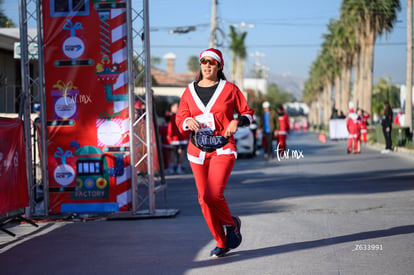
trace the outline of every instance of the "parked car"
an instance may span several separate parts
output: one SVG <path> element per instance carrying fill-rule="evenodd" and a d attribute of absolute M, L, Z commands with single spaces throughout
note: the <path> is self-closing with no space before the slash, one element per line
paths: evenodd
<path fill-rule="evenodd" d="M 254 135 L 252 131 L 249 127 L 239 127 L 237 131 L 234 135 L 234 136 L 236 143 L 238 155 L 245 156 L 250 158 L 254 156 L 255 154 L 255 148 Z"/>

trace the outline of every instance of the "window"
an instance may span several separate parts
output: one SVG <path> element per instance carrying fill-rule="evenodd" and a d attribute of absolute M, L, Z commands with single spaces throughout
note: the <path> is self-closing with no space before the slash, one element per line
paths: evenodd
<path fill-rule="evenodd" d="M 77 162 L 77 174 L 80 175 L 102 175 L 103 173 L 103 169 L 102 160 L 82 160 Z"/>

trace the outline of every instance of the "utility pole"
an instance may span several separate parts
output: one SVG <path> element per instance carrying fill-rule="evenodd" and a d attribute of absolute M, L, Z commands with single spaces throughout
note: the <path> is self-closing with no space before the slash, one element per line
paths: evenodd
<path fill-rule="evenodd" d="M 413 0 L 407 0 L 407 49 L 406 82 L 406 89 L 405 112 L 405 126 L 408 126 L 410 130 L 410 133 L 413 133 L 412 116 L 412 85 L 413 63 Z"/>
<path fill-rule="evenodd" d="M 217 31 L 217 1 L 219 0 L 212 0 L 212 9 L 211 16 L 210 33 L 209 48 L 216 48 L 217 46 L 216 29 Z"/>

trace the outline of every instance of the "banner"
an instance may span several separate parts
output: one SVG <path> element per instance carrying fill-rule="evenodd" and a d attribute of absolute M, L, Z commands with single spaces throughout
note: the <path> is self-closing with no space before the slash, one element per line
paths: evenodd
<path fill-rule="evenodd" d="M 44 33 L 44 59 L 47 129 L 47 140 L 50 205 L 50 213 L 73 212 L 113 212 L 131 209 L 131 180 L 129 142 L 129 113 L 128 102 L 126 2 L 121 0 L 80 0 L 74 1 L 44 0 L 42 6 Z"/>
<path fill-rule="evenodd" d="M 27 207 L 29 204 L 28 187 L 25 160 L 24 133 L 22 119 L 0 118 L 0 198 L 0 215 L 2 215 L 13 210 L 20 208 Z"/>

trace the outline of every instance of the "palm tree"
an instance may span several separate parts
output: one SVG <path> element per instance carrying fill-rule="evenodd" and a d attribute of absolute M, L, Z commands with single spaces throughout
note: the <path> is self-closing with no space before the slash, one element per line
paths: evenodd
<path fill-rule="evenodd" d="M 353 29 L 349 25 L 348 26 L 342 16 L 339 20 L 332 20 L 328 26 L 329 34 L 325 35 L 325 40 L 327 40 L 329 45 L 329 49 L 334 59 L 334 76 L 334 80 L 336 93 L 335 98 L 335 106 L 344 112 L 348 112 L 348 104 L 350 97 L 351 69 L 354 53 L 356 48 Z"/>
<path fill-rule="evenodd" d="M 230 48 L 232 52 L 232 77 L 233 81 L 238 82 L 237 84 L 241 85 L 242 83 L 243 71 L 243 66 L 244 62 L 243 62 L 247 55 L 246 47 L 245 46 L 245 41 L 244 43 L 247 33 L 247 32 L 242 31 L 244 32 L 239 33 L 237 32 L 235 27 L 231 25 L 230 26 L 230 35 L 231 41 Z M 236 76 L 239 75 L 239 77 Z"/>
<path fill-rule="evenodd" d="M 348 113 L 349 104 L 350 100 L 357 101 L 358 94 L 356 93 L 358 82 L 355 77 L 358 73 L 358 66 L 357 66 L 359 58 L 359 46 L 357 42 L 353 23 L 352 18 L 350 18 L 345 14 L 342 13 L 339 21 L 334 30 L 337 37 L 338 42 L 336 46 L 340 48 L 340 52 L 341 74 L 342 72 L 341 81 L 342 86 L 341 93 L 341 104 L 337 106 L 339 106 L 344 113 Z M 354 75 L 353 85 L 351 89 L 351 87 L 352 71 Z M 355 91 L 354 92 L 351 98 L 351 91 Z"/>
<path fill-rule="evenodd" d="M 189 71 L 195 73 L 200 69 L 200 64 L 199 57 L 197 56 L 190 56 L 187 62 L 187 66 Z"/>
<path fill-rule="evenodd" d="M 4 11 L 2 7 L 4 1 L 2 0 L 0 0 L 0 27 L 9 28 L 14 27 L 15 25 L 4 13 Z"/>
<path fill-rule="evenodd" d="M 407 63 L 406 68 L 407 66 L 406 73 L 406 90 L 405 113 L 405 120 L 404 125 L 409 127 L 411 134 L 413 130 L 412 113 L 412 86 L 413 80 L 412 82 L 413 62 L 413 26 L 412 22 L 413 18 L 413 4 L 412 0 L 407 0 Z"/>
<path fill-rule="evenodd" d="M 355 25 L 355 31 L 359 39 L 360 51 L 360 60 L 359 76 L 357 76 L 361 82 L 362 91 L 358 91 L 357 94 L 363 91 L 363 97 L 362 108 L 371 113 L 372 99 L 373 74 L 374 50 L 375 41 L 377 36 L 391 31 L 397 19 L 397 12 L 401 9 L 399 0 L 344 0 L 341 8 L 342 14 L 346 13 L 349 16 L 354 19 Z"/>
<path fill-rule="evenodd" d="M 316 60 L 312 63 L 309 77 L 304 85 L 303 98 L 304 102 L 308 104 L 308 105 L 312 107 L 309 115 L 311 124 L 317 126 L 321 126 L 321 109 L 323 110 L 322 102 L 320 96 L 323 91 L 323 86 L 324 72 L 321 63 L 320 53 Z"/>

